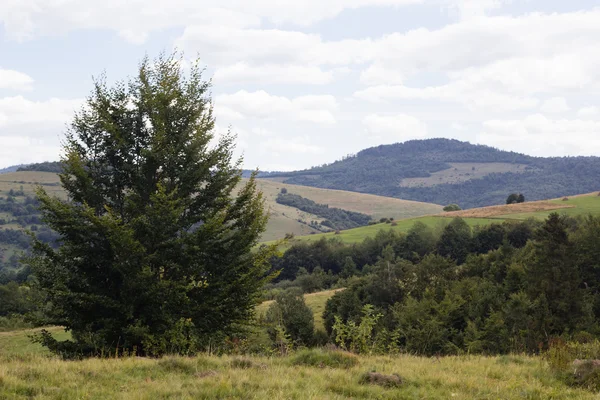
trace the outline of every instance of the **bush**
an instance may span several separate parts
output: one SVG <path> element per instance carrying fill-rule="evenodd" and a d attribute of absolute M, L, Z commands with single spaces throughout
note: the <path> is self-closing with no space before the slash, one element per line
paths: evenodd
<path fill-rule="evenodd" d="M 390 375 L 386 375 L 374 372 L 368 372 L 361 375 L 359 382 L 361 384 L 372 384 L 382 386 L 387 388 L 391 388 L 400 387 L 403 382 L 402 378 L 396 374 Z"/>
<path fill-rule="evenodd" d="M 25 321 L 24 317 L 20 315 L 16 315 L 14 316 L 0 316 L 0 332 L 5 332 L 17 330 L 27 329 L 33 327 L 33 325 Z"/>
<path fill-rule="evenodd" d="M 319 349 L 302 350 L 291 358 L 291 364 L 299 366 L 307 366 L 323 368 L 325 367 L 332 368 L 339 368 L 348 369 L 357 366 L 359 363 L 358 357 L 350 353 L 342 351 L 331 351 Z"/>
<path fill-rule="evenodd" d="M 462 210 L 461 207 L 456 204 L 449 204 L 443 208 L 443 211 L 446 212 L 458 211 Z"/>
<path fill-rule="evenodd" d="M 302 293 L 298 290 L 292 289 L 277 296 L 276 300 L 268 309 L 265 319 L 271 326 L 267 329 L 272 340 L 276 341 L 277 333 L 277 327 L 283 328 L 286 334 L 295 342 L 302 345 L 308 345 L 312 343 L 314 331 L 314 318 L 312 310 L 306 305 Z"/>

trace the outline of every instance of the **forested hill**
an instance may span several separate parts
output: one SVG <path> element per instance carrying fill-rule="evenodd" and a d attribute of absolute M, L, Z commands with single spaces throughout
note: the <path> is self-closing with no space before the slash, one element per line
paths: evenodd
<path fill-rule="evenodd" d="M 600 157 L 561 157 L 547 158 L 533 157 L 513 152 L 502 151 L 491 147 L 446 139 L 428 139 L 375 147 L 363 150 L 354 156 L 329 164 L 301 171 L 272 174 L 268 177 L 285 178 L 286 183 L 375 194 L 438 204 L 456 203 L 465 208 L 502 204 L 511 192 L 524 193 L 527 200 L 537 200 L 590 192 L 600 190 Z"/>

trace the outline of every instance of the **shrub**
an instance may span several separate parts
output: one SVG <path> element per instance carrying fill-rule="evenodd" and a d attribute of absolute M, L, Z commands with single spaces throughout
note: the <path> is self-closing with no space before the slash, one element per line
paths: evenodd
<path fill-rule="evenodd" d="M 314 331 L 314 317 L 312 311 L 306 304 L 302 293 L 298 290 L 291 289 L 277 296 L 276 300 L 269 308 L 266 314 L 266 322 L 272 325 L 267 329 L 272 340 L 276 341 L 277 332 L 276 327 L 282 327 L 286 333 L 294 342 L 305 345 L 312 343 Z"/>
<path fill-rule="evenodd" d="M 359 384 L 373 384 L 381 386 L 388 388 L 393 388 L 401 386 L 403 382 L 402 378 L 396 374 L 390 375 L 386 375 L 374 372 L 368 372 L 363 374 L 362 374 L 359 380 Z"/>
<path fill-rule="evenodd" d="M 372 305 L 366 304 L 363 308 L 363 315 L 360 324 L 356 324 L 354 321 L 347 321 L 345 324 L 340 317 L 336 315 L 334 324 L 332 330 L 335 337 L 336 344 L 353 352 L 362 353 L 368 353 L 372 348 L 374 343 L 373 336 L 373 330 L 382 314 L 376 313 Z"/>
<path fill-rule="evenodd" d="M 449 204 L 443 208 L 443 211 L 447 212 L 456 211 L 460 211 L 461 209 L 461 207 L 456 204 Z"/>
<path fill-rule="evenodd" d="M 20 315 L 16 315 L 14 316 L 8 316 L 6 317 L 0 316 L 0 332 L 4 332 L 32 328 L 33 325 L 25 321 L 24 317 Z"/>
<path fill-rule="evenodd" d="M 302 350 L 291 358 L 291 364 L 299 366 L 307 366 L 325 368 L 323 367 L 334 368 L 340 368 L 347 369 L 358 365 L 359 361 L 355 355 L 342 351 L 331 351 L 319 349 Z"/>

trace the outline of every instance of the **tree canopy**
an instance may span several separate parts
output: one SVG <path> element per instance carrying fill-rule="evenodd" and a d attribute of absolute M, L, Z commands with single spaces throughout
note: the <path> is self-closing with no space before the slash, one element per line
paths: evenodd
<path fill-rule="evenodd" d="M 84 107 L 76 114 L 64 141 L 61 181 L 68 195 L 68 200 L 51 197 L 40 187 L 37 193 L 43 220 L 61 237 L 57 250 L 39 240 L 34 243 L 34 256 L 29 260 L 47 304 L 47 323 L 63 326 L 72 333 L 72 341 L 58 342 L 45 332 L 37 339 L 53 351 L 65 354 L 90 355 L 108 351 L 126 351 L 144 355 L 194 352 L 204 347 L 209 340 L 229 334 L 252 316 L 261 288 L 268 277 L 268 260 L 274 248 L 266 247 L 253 251 L 267 222 L 262 195 L 256 188 L 254 177 L 234 196 L 234 189 L 241 179 L 240 160 L 233 160 L 234 136 L 228 133 L 216 141 L 209 83 L 196 63 L 187 74 L 182 70 L 178 53 L 142 60 L 137 75 L 128 81 L 109 86 L 104 77 L 97 79 Z"/>

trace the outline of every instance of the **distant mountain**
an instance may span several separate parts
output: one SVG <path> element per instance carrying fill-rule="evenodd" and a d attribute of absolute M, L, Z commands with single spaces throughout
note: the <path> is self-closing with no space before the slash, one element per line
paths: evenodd
<path fill-rule="evenodd" d="M 590 192 L 600 190 L 600 157 L 555 157 L 549 158 L 533 157 L 513 152 L 502 151 L 492 147 L 447 139 L 428 139 L 375 147 L 364 150 L 353 156 L 325 165 L 301 171 L 274 173 L 269 175 L 287 183 L 316 187 L 361 192 L 438 204 L 456 203 L 465 208 L 485 206 L 504 203 L 509 194 L 515 192 L 523 193 L 527 200 L 537 200 Z"/>
<path fill-rule="evenodd" d="M 47 172 L 60 173 L 62 169 L 61 163 L 57 161 L 51 162 L 46 162 L 24 165 L 19 167 L 17 171 L 30 171 Z"/>
<path fill-rule="evenodd" d="M 0 169 L 0 174 L 15 172 L 19 169 L 18 168 L 22 167 L 24 165 L 14 165 L 16 166 L 11 166 L 4 168 Z"/>
<path fill-rule="evenodd" d="M 60 173 L 62 168 L 61 163 L 57 161 L 52 162 L 46 162 L 30 164 L 25 165 L 21 165 L 14 167 L 8 167 L 12 170 L 8 170 L 4 172 L 27 171 L 49 172 Z M 244 178 L 249 178 L 254 171 L 255 170 L 247 170 L 245 169 L 241 171 Z M 267 172 L 259 171 L 259 177 L 268 177 L 273 173 Z M 0 170 L 1 174 L 3 170 Z"/>

